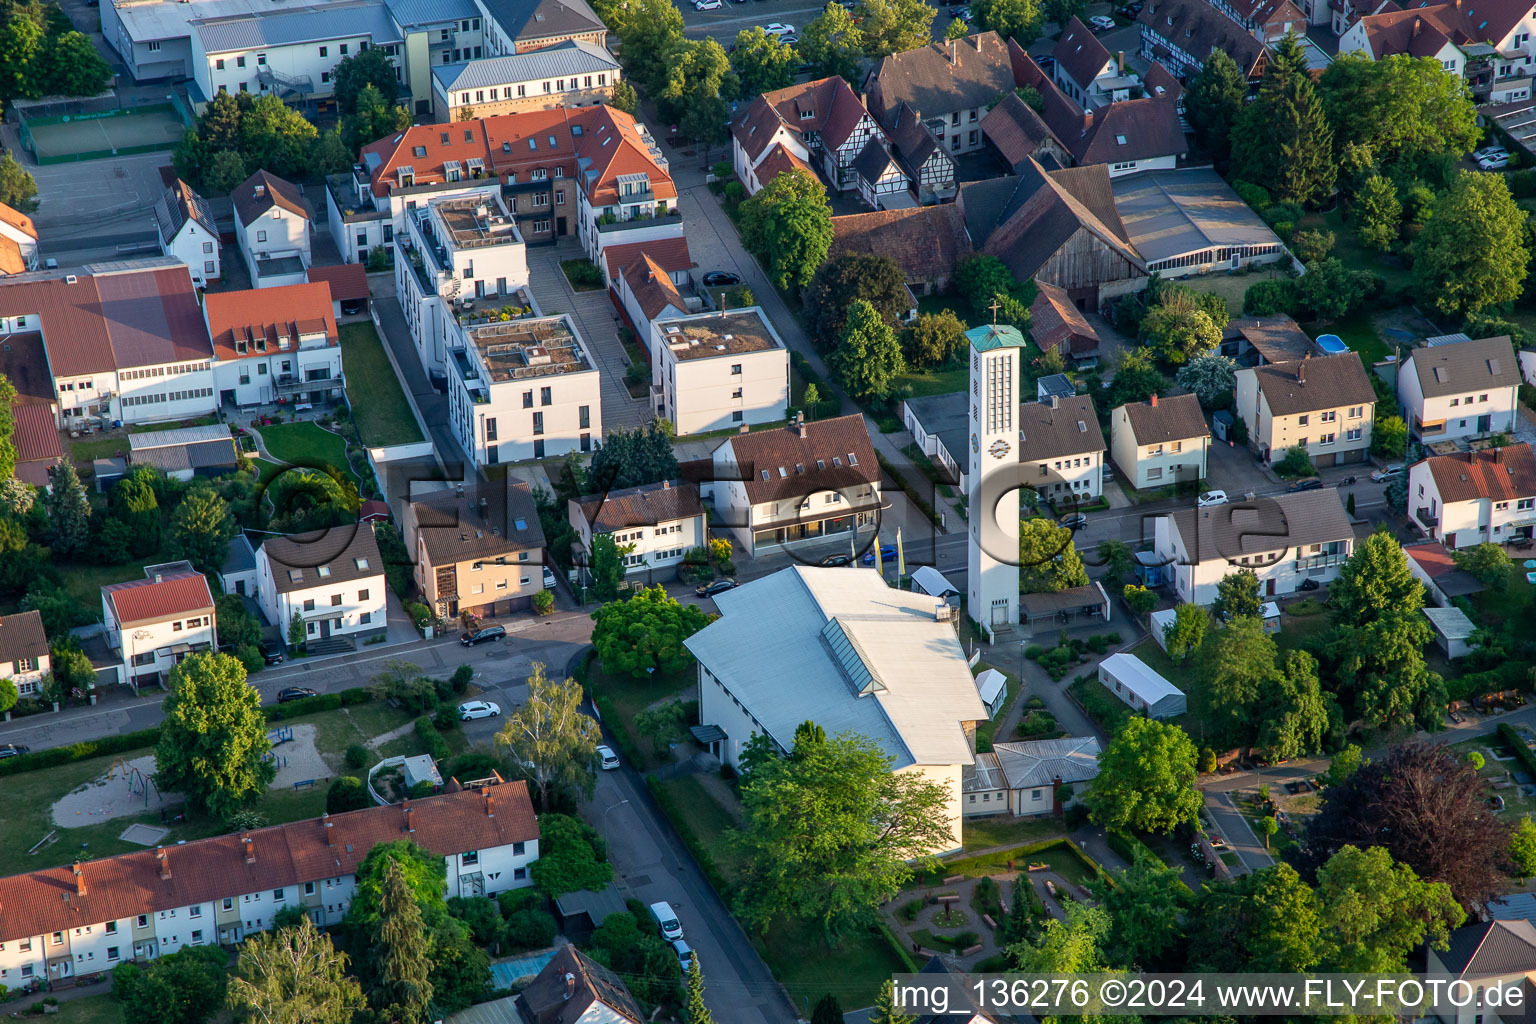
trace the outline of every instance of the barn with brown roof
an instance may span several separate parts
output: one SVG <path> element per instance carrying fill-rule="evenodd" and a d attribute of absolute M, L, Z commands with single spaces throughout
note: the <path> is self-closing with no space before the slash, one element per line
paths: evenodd
<path fill-rule="evenodd" d="M 828 258 L 853 252 L 891 257 L 901 267 L 908 285 L 915 294 L 924 295 L 946 289 L 958 261 L 971 253 L 970 241 L 966 233 L 963 214 L 953 203 L 902 210 L 889 210 L 832 217 L 834 235 Z"/>
<path fill-rule="evenodd" d="M 1096 359 L 1099 353 L 1100 339 L 1098 333 L 1071 301 L 1065 290 L 1048 282 L 1036 280 L 1037 296 L 1030 308 L 1031 320 L 1029 329 L 1031 338 L 1042 351 L 1060 350 L 1062 354 L 1079 363 Z"/>

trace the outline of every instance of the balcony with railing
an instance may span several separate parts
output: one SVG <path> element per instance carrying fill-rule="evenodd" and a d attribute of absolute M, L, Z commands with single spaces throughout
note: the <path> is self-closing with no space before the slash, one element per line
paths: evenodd
<path fill-rule="evenodd" d="M 1297 557 L 1295 567 L 1297 572 L 1309 572 L 1342 565 L 1347 561 L 1347 555 L 1341 552 L 1334 553 Z"/>
<path fill-rule="evenodd" d="M 654 210 L 648 207 L 644 209 L 633 209 L 626 213 L 605 213 L 597 218 L 596 226 L 599 233 L 618 232 L 646 227 L 653 227 L 665 222 L 680 221 L 681 215 L 679 209 L 662 207 Z M 625 204 L 618 207 L 622 211 L 628 210 L 630 204 L 642 199 L 652 203 L 651 193 L 647 193 L 643 196 L 623 196 Z"/>
<path fill-rule="evenodd" d="M 325 391 L 345 387 L 344 375 L 340 374 L 334 376 L 318 377 L 305 377 L 294 374 L 279 374 L 272 378 L 274 388 L 279 395 L 286 395 L 299 392 Z"/>
<path fill-rule="evenodd" d="M 404 238 L 396 240 L 397 261 L 402 261 L 409 267 L 417 282 L 422 293 L 427 296 L 439 295 L 436 274 L 428 269 L 423 256 L 421 247 L 412 245 Z"/>

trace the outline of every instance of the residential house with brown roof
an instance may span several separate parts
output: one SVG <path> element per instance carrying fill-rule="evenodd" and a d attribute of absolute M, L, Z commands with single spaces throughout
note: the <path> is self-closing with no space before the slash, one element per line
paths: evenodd
<path fill-rule="evenodd" d="M 961 209 L 953 203 L 901 210 L 889 210 L 832 217 L 834 235 L 828 259 L 848 253 L 860 253 L 891 257 L 901 268 L 909 288 L 918 296 L 946 290 L 957 263 L 972 252 Z"/>
<path fill-rule="evenodd" d="M 1180 96 L 1172 90 L 1155 88 L 1148 95 L 1087 110 L 1065 94 L 1017 43 L 1010 39 L 1008 45 L 1016 85 L 1029 85 L 1041 94 L 1043 120 L 1072 155 L 1073 163 L 1080 166 L 1104 164 L 1112 177 L 1155 168 L 1172 168 L 1190 149 L 1178 114 Z"/>
<path fill-rule="evenodd" d="M 645 1024 L 646 1016 L 619 976 L 570 945 L 561 947 L 534 979 L 515 998 L 517 1020 L 523 1024 Z"/>
<path fill-rule="evenodd" d="M 37 227 L 31 217 L 0 202 L 0 274 L 11 275 L 37 269 L 39 264 Z"/>
<path fill-rule="evenodd" d="M 1536 532 L 1536 458 L 1528 443 L 1429 457 L 1409 467 L 1408 516 L 1417 528 L 1452 551 L 1482 543 L 1517 544 L 1529 541 Z"/>
<path fill-rule="evenodd" d="M 726 439 L 712 452 L 713 476 L 700 492 L 712 493 L 715 510 L 738 549 L 754 557 L 778 548 L 804 547 L 801 542 L 831 535 L 849 536 L 855 531 L 878 522 L 881 499 L 880 469 L 862 415 L 852 415 L 806 423 L 802 417 L 782 429 L 742 433 Z"/>
<path fill-rule="evenodd" d="M 1072 501 L 1089 502 L 1101 497 L 1103 488 L 1103 469 L 1106 446 L 1091 396 L 1053 397 L 1047 400 L 1020 405 L 1018 459 L 1021 465 L 1021 480 L 1043 499 L 1061 507 L 1069 507 Z"/>
<path fill-rule="evenodd" d="M 611 288 L 617 287 L 618 279 L 625 269 L 642 261 L 642 257 L 648 257 L 665 272 L 675 286 L 681 287 L 689 282 L 691 270 L 696 267 L 686 237 L 681 235 L 639 242 L 610 245 L 604 249 L 604 261 L 602 267 Z"/>
<path fill-rule="evenodd" d="M 657 416 L 672 421 L 678 437 L 731 429 L 745 429 L 786 419 L 789 400 L 789 359 L 787 347 L 760 306 L 750 306 L 653 320 L 650 335 L 653 403 Z"/>
<path fill-rule="evenodd" d="M 854 165 L 872 141 L 884 142 L 884 133 L 859 97 L 840 76 L 833 76 L 761 94 L 743 107 L 730 124 L 733 141 L 733 166 L 752 194 L 774 176 L 757 173 L 775 145 L 783 148 L 788 155 L 818 169 L 833 189 L 841 192 L 859 188 L 859 174 Z M 794 161 L 782 161 L 775 174 L 791 168 Z"/>
<path fill-rule="evenodd" d="M 256 599 L 268 621 L 287 638 L 294 618 L 302 622 L 306 649 L 311 653 L 341 653 L 355 650 L 359 642 L 385 634 L 387 628 L 386 579 L 372 523 L 358 523 L 314 532 L 267 538 L 256 551 Z"/>
<path fill-rule="evenodd" d="M 34 330 L 0 336 L 0 372 L 17 391 L 9 406 L 13 422 L 12 439 L 17 451 L 14 478 L 33 486 L 42 487 L 49 484 L 48 470 L 60 462 L 63 453 L 58 430 L 58 397 L 49 368 L 47 353 L 41 334 Z"/>
<path fill-rule="evenodd" d="M 62 426 L 103 426 L 117 420 L 128 424 L 193 418 L 211 413 L 215 407 L 210 341 L 195 287 L 184 263 L 158 256 L 140 260 L 94 264 L 71 270 L 48 270 L 0 278 L 0 342 L 10 342 L 22 334 L 41 334 Z"/>
<path fill-rule="evenodd" d="M 469 611 L 480 616 L 500 616 L 531 608 L 533 596 L 544 589 L 545 540 L 530 487 L 509 477 L 503 482 L 485 482 L 470 487 L 454 486 L 424 496 L 406 506 L 402 534 L 415 566 L 415 580 L 423 598 L 439 617 L 449 619 Z"/>
<path fill-rule="evenodd" d="M 657 570 L 666 571 L 660 579 L 665 580 L 691 549 L 704 547 L 708 540 L 708 517 L 695 484 L 673 480 L 605 492 L 568 503 L 568 518 L 581 551 L 590 554 L 596 536 L 609 535 L 623 552 L 622 559 L 627 574 L 646 573 L 648 582 Z"/>
<path fill-rule="evenodd" d="M 658 319 L 687 315 L 690 311 L 689 304 L 679 292 L 670 274 L 647 253 L 642 253 L 638 260 L 632 260 L 624 266 L 615 283 L 613 290 L 618 303 L 639 338 L 650 337 L 652 323 Z"/>
<path fill-rule="evenodd" d="M 1268 63 L 1266 45 L 1239 23 L 1205 0 L 1149 0 L 1137 17 L 1140 34 L 1141 55 L 1148 60 L 1163 64 L 1176 76 L 1192 76 L 1199 73 L 1212 53 L 1219 50 L 1231 57 L 1247 81 L 1257 83 Z"/>
<path fill-rule="evenodd" d="M 984 115 L 981 122 L 982 133 L 1006 168 L 1017 174 L 1032 159 L 1049 168 L 1067 167 L 1073 162 L 1071 154 L 1046 124 L 1041 115 L 1010 90 L 999 104 Z"/>
<path fill-rule="evenodd" d="M 44 678 L 51 674 L 51 651 L 40 614 L 36 609 L 0 616 L 0 680 L 9 680 L 15 687 L 21 699 L 35 697 L 39 692 Z"/>
<path fill-rule="evenodd" d="M 1291 317 L 1282 314 L 1262 317 L 1232 317 L 1223 332 L 1222 354 L 1248 365 L 1256 365 L 1297 360 L 1309 355 L 1323 355 L 1312 340 Z"/>
<path fill-rule="evenodd" d="M 1047 171 L 1031 158 L 1018 175 L 963 184 L 956 204 L 964 217 L 969 237 L 978 250 L 1000 258 L 1021 281 L 1033 278 L 1062 288 L 1074 304 L 1096 311 L 1104 301 L 1146 287 L 1147 266 L 1131 244 L 1113 200 L 1108 169 L 1101 165 Z"/>
<path fill-rule="evenodd" d="M 231 192 L 237 240 L 250 272 L 253 286 L 257 288 L 304 282 L 311 259 L 312 213 L 300 187 L 260 169 Z"/>
<path fill-rule="evenodd" d="M 895 112 L 894 122 L 888 129 L 891 152 L 906 175 L 919 203 L 926 205 L 953 198 L 956 190 L 956 172 L 954 160 L 915 110 L 901 103 Z"/>
<path fill-rule="evenodd" d="M 1512 431 L 1517 423 L 1517 395 L 1521 380 L 1520 367 L 1510 338 L 1505 336 L 1463 341 L 1459 336 L 1451 336 L 1444 341 L 1411 350 L 1397 369 L 1398 395 L 1411 436 L 1426 442 L 1486 436 Z"/>
<path fill-rule="evenodd" d="M 1056 85 L 1081 107 L 1090 110 L 1115 102 L 1125 101 L 1142 88 L 1141 76 L 1125 66 L 1123 54 L 1111 54 L 1091 29 L 1074 15 L 1064 27 L 1053 51 L 1055 61 L 1054 78 Z"/>
<path fill-rule="evenodd" d="M 1197 398 L 1192 394 L 1164 397 L 1155 394 L 1147 401 L 1123 405 L 1114 409 L 1111 416 L 1111 454 L 1122 476 L 1135 489 L 1155 489 L 1180 484 L 1194 485 L 1206 478 L 1210 434 Z"/>
<path fill-rule="evenodd" d="M 120 660 L 118 682 L 131 686 L 136 694 L 143 685 L 163 685 L 171 669 L 189 654 L 217 649 L 214 600 L 205 577 L 184 561 L 161 566 L 147 566 L 145 578 L 101 587 L 102 608 L 108 647 Z"/>
<path fill-rule="evenodd" d="M 1305 449 L 1316 467 L 1364 462 L 1369 454 L 1376 395 L 1358 355 L 1352 352 L 1337 355 L 1280 362 L 1236 371 L 1235 412 L 1246 423 L 1251 444 L 1265 461 L 1280 460 L 1293 446 Z"/>
<path fill-rule="evenodd" d="M 1043 352 L 1060 351 L 1064 357 L 1072 359 L 1077 365 L 1096 364 L 1101 340 L 1095 329 L 1076 307 L 1064 289 L 1045 281 L 1035 280 L 1037 295 L 1030 308 L 1031 317 L 1029 331 L 1031 339 Z"/>
<path fill-rule="evenodd" d="M 568 40 L 576 40 L 602 47 L 606 45 L 607 29 L 586 0 L 476 0 L 476 5 L 485 16 L 487 51 L 491 55 L 528 52 L 557 45 Z"/>
<path fill-rule="evenodd" d="M 873 210 L 913 208 L 915 202 L 906 172 L 893 155 L 889 146 L 883 138 L 875 137 L 866 142 L 862 150 L 854 159 L 855 186 L 861 199 Z"/>
<path fill-rule="evenodd" d="M 984 147 L 979 120 L 998 95 L 1013 90 L 1015 83 L 1008 48 L 995 32 L 982 32 L 957 40 L 934 43 L 913 50 L 884 56 L 868 74 L 863 89 L 870 109 L 882 125 L 893 126 L 898 109 L 904 104 L 918 114 L 945 150 L 954 155 L 973 152 Z"/>
<path fill-rule="evenodd" d="M 155 203 L 154 218 L 161 254 L 186 262 L 196 286 L 206 288 L 209 282 L 220 280 L 222 243 L 214 215 L 206 200 L 181 179 L 173 177 Z"/>
<path fill-rule="evenodd" d="M 406 839 L 445 861 L 447 897 L 479 897 L 529 885 L 529 864 L 538 859 L 540 834 L 525 781 L 498 782 L 473 789 L 456 788 L 439 795 L 105 857 L 0 878 L 0 966 L 9 985 L 47 982 L 56 986 L 102 975 L 124 962 L 145 962 L 192 946 L 233 945 L 272 926 L 277 912 L 296 907 L 322 928 L 341 924 L 355 892 L 357 867 L 377 844 Z"/>
<path fill-rule="evenodd" d="M 1529 919 L 1499 920 L 1471 923 L 1450 933 L 1444 950 L 1426 946 L 1426 972 L 1431 984 L 1446 986 L 1442 991 L 1455 991 L 1450 985 L 1458 983 L 1470 990 L 1477 987 L 1504 992 L 1522 991 L 1536 982 L 1536 925 Z M 1431 1013 L 1443 1024 L 1477 1024 L 1480 1008 L 1470 999 L 1467 1006 L 1451 1005 L 1451 1000 L 1443 1000 Z M 1501 1021 L 1509 1020 L 1517 1014 L 1508 1009 L 1496 1014 Z"/>
<path fill-rule="evenodd" d="M 203 304 L 214 349 L 214 374 L 220 406 L 240 408 L 270 404 L 281 399 L 296 402 L 321 403 L 337 396 L 344 385 L 341 350 L 329 285 L 323 282 L 285 285 L 269 288 L 207 293 Z"/>
<path fill-rule="evenodd" d="M 1291 0 L 1209 0 L 1215 7 L 1267 45 L 1277 43 L 1289 34 L 1305 35 L 1309 26 L 1309 14 Z"/>

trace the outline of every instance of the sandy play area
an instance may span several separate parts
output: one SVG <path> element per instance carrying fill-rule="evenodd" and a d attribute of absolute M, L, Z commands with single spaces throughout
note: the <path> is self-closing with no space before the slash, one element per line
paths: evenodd
<path fill-rule="evenodd" d="M 66 828 L 73 828 L 176 806 L 183 802 L 179 794 L 161 794 L 151 781 L 156 761 L 152 754 L 136 758 L 123 764 L 115 764 L 109 772 L 83 785 L 56 802 L 51 810 L 54 824 Z M 297 782 L 316 780 L 319 784 L 330 777 L 331 769 L 315 746 L 315 728 L 311 723 L 271 730 L 269 736 L 274 740 L 273 753 L 279 769 L 271 788 L 286 788 Z M 291 734 L 292 739 L 277 742 L 284 734 Z"/>

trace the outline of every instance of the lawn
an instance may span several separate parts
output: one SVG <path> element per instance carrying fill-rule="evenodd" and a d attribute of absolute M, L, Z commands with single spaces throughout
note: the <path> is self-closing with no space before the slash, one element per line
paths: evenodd
<path fill-rule="evenodd" d="M 1059 842 L 1044 849 L 1026 852 L 1015 850 L 1003 850 L 972 857 L 961 857 L 941 862 L 937 870 L 919 876 L 923 885 L 932 886 L 942 884 L 942 879 L 956 874 L 974 877 L 1007 872 L 1009 862 L 1014 862 L 1014 870 L 1025 870 L 1029 863 L 1045 863 L 1058 875 L 1075 885 L 1085 884 L 1094 879 L 1096 872 L 1094 867 L 1061 836 L 1062 831 L 1060 822 L 1047 819 L 1044 827 L 1049 830 L 1044 839 L 1060 838 Z"/>
<path fill-rule="evenodd" d="M 120 451 L 125 453 L 130 449 L 127 437 L 120 433 L 104 438 L 68 440 L 71 459 L 78 464 L 88 464 L 97 459 L 114 457 Z"/>
<path fill-rule="evenodd" d="M 88 997 L 60 1000 L 57 1012 L 43 1016 L 26 1016 L 21 1019 L 49 1022 L 47 1024 L 117 1024 L 122 1019 L 118 1002 L 109 993 Z M 45 996 L 39 994 L 34 996 L 23 996 L 13 1002 L 0 1005 L 6 1013 L 23 1013 Z"/>
<path fill-rule="evenodd" d="M 883 981 L 909 969 L 890 942 L 876 932 L 857 933 L 844 937 L 837 947 L 829 947 L 818 922 L 802 921 L 776 924 L 765 935 L 749 932 L 753 945 L 808 1019 L 815 1004 L 826 994 L 834 994 L 842 1007 L 849 1010 L 872 1006 Z"/>
<path fill-rule="evenodd" d="M 1130 708 L 1101 685 L 1095 676 L 1079 682 L 1075 682 L 1068 687 L 1068 691 L 1083 707 L 1086 714 L 1106 733 L 1112 737 L 1132 714 Z"/>
<path fill-rule="evenodd" d="M 924 370 L 909 370 L 897 378 L 892 390 L 897 393 L 905 393 L 903 388 L 910 388 L 911 397 L 918 397 L 963 392 L 968 385 L 969 368 L 965 360 L 952 360 L 943 366 Z"/>
<path fill-rule="evenodd" d="M 1333 321 L 1312 322 L 1305 325 L 1306 333 L 1315 339 L 1322 334 L 1334 334 L 1359 355 L 1368 368 L 1375 363 L 1383 361 L 1393 354 L 1393 348 L 1381 335 L 1374 325 L 1369 312 L 1361 311 L 1347 317 Z"/>
<path fill-rule="evenodd" d="M 662 789 L 672 796 L 685 824 L 702 843 L 712 861 L 726 878 L 736 878 L 746 867 L 746 859 L 741 850 L 730 841 L 729 832 L 739 828 L 739 821 L 696 777 L 684 775 L 660 784 Z"/>
<path fill-rule="evenodd" d="M 1484 757 L 1486 763 L 1478 775 L 1492 782 L 1507 781 L 1510 772 L 1518 769 L 1520 764 L 1512 759 L 1502 761 L 1496 760 L 1493 755 L 1504 746 L 1496 733 L 1490 733 L 1480 737 L 1453 745 L 1452 749 L 1462 758 L 1475 751 Z M 1522 795 L 1516 785 L 1496 791 L 1505 802 L 1504 816 L 1513 822 L 1523 815 L 1536 814 L 1536 800 Z"/>
<path fill-rule="evenodd" d="M 1226 300 L 1230 314 L 1236 316 L 1241 314 L 1246 290 L 1254 284 L 1262 281 L 1284 279 L 1288 276 L 1280 270 L 1264 270 L 1250 273 L 1233 274 L 1219 273 L 1180 279 L 1178 283 L 1197 291 L 1218 295 Z"/>
<path fill-rule="evenodd" d="M 339 469 L 356 481 L 346 457 L 346 442 L 340 435 L 332 433 L 311 422 L 299 422 L 274 425 L 260 428 L 261 437 L 266 450 L 275 458 L 294 465 L 318 467 L 329 466 Z"/>
<path fill-rule="evenodd" d="M 613 715 L 605 719 L 605 724 L 622 735 L 631 760 L 639 762 L 634 766 L 639 770 L 645 770 L 652 756 L 652 739 L 640 735 L 633 725 L 636 716 L 655 702 L 667 698 L 690 699 L 696 682 L 696 672 L 686 671 L 675 676 L 665 676 L 643 681 L 631 677 L 611 676 L 601 671 L 599 659 L 595 655 L 583 663 L 576 676 L 590 696 L 611 702 Z"/>
<path fill-rule="evenodd" d="M 1051 816 L 1033 818 L 991 817 L 965 819 L 962 823 L 963 846 L 968 850 L 978 850 L 1038 841 L 1059 836 L 1063 833 L 1060 821 Z"/>
<path fill-rule="evenodd" d="M 592 262 L 584 258 L 561 260 L 561 267 L 572 289 L 577 292 L 598 290 L 603 287 L 602 273 Z"/>
<path fill-rule="evenodd" d="M 417 422 L 392 365 L 371 322 L 359 322 L 340 326 L 340 344 L 345 368 L 346 388 L 353 416 L 364 444 L 375 447 L 416 443 L 423 440 Z"/>

